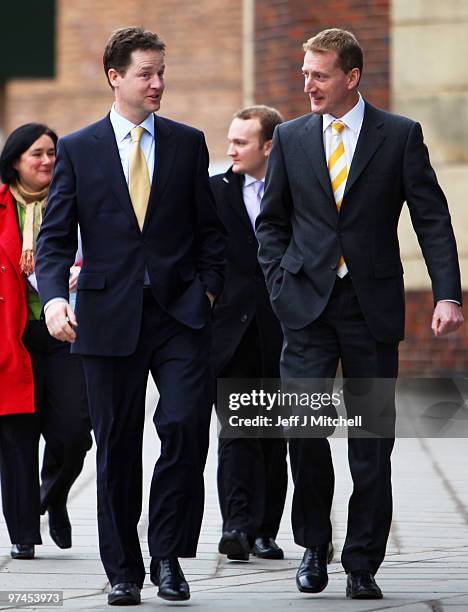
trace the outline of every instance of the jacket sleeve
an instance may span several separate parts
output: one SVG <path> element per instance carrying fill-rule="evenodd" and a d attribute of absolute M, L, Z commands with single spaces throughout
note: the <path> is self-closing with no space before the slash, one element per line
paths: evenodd
<path fill-rule="evenodd" d="M 413 123 L 410 127 L 404 153 L 403 166 L 403 180 L 405 195 L 409 209 L 413 226 L 417 235 L 431 280 L 434 298 L 435 302 L 445 299 L 452 299 L 461 303 L 462 299 L 460 275 L 456 242 L 452 226 L 446 198 L 438 183 L 435 173 L 430 163 L 428 151 L 424 143 L 420 123 Z"/>
<path fill-rule="evenodd" d="M 208 172 L 208 152 L 203 135 L 200 140 L 200 145 L 198 159 L 198 166 L 195 181 L 196 225 L 196 265 L 201 280 L 206 289 L 217 297 L 223 289 L 225 260 L 224 256 L 227 239 L 225 229 L 218 216 L 214 197 L 211 190 Z"/>
<path fill-rule="evenodd" d="M 74 172 L 70 159 L 63 141 L 59 141 L 53 179 L 49 191 L 49 195 L 37 243 L 37 252 L 36 273 L 40 298 L 43 306 L 51 299 L 61 297 L 68 301 L 69 295 L 68 287 L 70 268 L 74 264 L 77 247 L 77 210 Z"/>
<path fill-rule="evenodd" d="M 259 244 L 258 258 L 264 274 L 269 293 L 271 294 L 274 283 L 281 273 L 280 262 L 289 244 L 292 235 L 291 222 L 292 200 L 280 136 L 280 131 L 277 126 L 274 133 L 272 147 L 269 157 L 265 182 L 265 190 L 261 205 L 261 211 L 256 221 L 256 234 Z"/>

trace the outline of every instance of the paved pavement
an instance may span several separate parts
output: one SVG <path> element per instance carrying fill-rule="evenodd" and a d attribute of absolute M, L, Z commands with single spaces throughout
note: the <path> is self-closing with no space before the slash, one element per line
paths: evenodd
<path fill-rule="evenodd" d="M 336 554 L 334 563 L 329 567 L 330 579 L 327 589 L 319 595 L 303 595 L 296 590 L 294 576 L 303 551 L 292 542 L 289 515 L 292 486 L 289 490 L 287 506 L 278 538 L 286 557 L 283 561 L 264 561 L 254 558 L 248 563 L 228 561 L 216 553 L 220 533 L 220 519 L 216 490 L 216 432 L 213 422 L 212 441 L 206 473 L 206 506 L 198 557 L 180 561 L 191 586 L 191 601 L 177 604 L 165 602 L 156 596 L 156 588 L 147 580 L 143 589 L 141 611 L 183 606 L 201 610 L 260 610 L 364 611 L 396 609 L 407 612 L 468 612 L 468 444 L 466 439 L 401 439 L 397 441 L 393 456 L 395 510 L 387 557 L 377 577 L 386 597 L 381 601 L 359 602 L 347 600 L 344 595 L 346 578 L 338 560 L 345 531 L 347 504 L 351 486 L 344 439 L 331 440 L 337 477 L 333 519 Z M 0 525 L 0 590 L 64 590 L 64 610 L 108 610 L 106 593 L 109 587 L 98 556 L 95 510 L 94 450 L 88 454 L 84 470 L 72 491 L 69 507 L 73 528 L 73 549 L 59 550 L 50 539 L 45 520 L 42 531 L 44 544 L 36 549 L 36 559 L 32 561 L 15 561 L 10 558 L 10 544 L 4 523 Z M 153 465 L 158 453 L 158 442 L 151 420 L 156 394 L 154 387 L 149 386 L 144 454 L 144 481 L 149 483 Z M 147 518 L 144 512 L 140 526 L 140 531 L 147 568 L 150 560 L 146 542 Z M 147 508 L 147 494 L 143 506 Z"/>

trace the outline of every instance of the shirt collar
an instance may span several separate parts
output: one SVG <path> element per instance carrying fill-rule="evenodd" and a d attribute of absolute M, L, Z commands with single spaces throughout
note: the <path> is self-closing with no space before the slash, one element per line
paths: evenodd
<path fill-rule="evenodd" d="M 115 108 L 115 102 L 112 106 L 110 113 L 110 120 L 115 133 L 117 142 L 121 142 L 128 136 L 130 132 L 136 125 L 118 113 Z M 138 125 L 142 127 L 154 137 L 154 116 L 151 112 L 146 119 Z"/>
<path fill-rule="evenodd" d="M 359 99 L 355 106 L 339 119 L 348 128 L 356 134 L 358 134 L 364 117 L 365 104 L 360 92 L 359 94 Z M 323 114 L 323 133 L 337 118 L 329 114 Z"/>
<path fill-rule="evenodd" d="M 245 174 L 244 177 L 244 187 L 246 187 L 254 183 L 259 181 L 264 182 L 264 179 L 255 179 L 257 178 L 250 176 L 252 175 Z"/>

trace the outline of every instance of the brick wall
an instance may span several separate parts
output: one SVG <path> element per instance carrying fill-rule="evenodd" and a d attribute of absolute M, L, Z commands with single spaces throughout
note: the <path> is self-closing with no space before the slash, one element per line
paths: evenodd
<path fill-rule="evenodd" d="M 351 30 L 361 42 L 365 58 L 361 92 L 372 104 L 387 109 L 389 105 L 389 20 L 390 0 L 316 0 L 312 2 L 304 2 L 300 0 L 256 0 L 255 79 L 255 96 L 257 101 L 275 106 L 288 118 L 304 114 L 309 110 L 308 100 L 303 92 L 303 83 L 301 72 L 303 56 L 302 43 L 322 29 L 333 27 L 338 27 Z"/>
<path fill-rule="evenodd" d="M 140 0 L 118 3 L 107 0 L 81 0 L 77 2 L 57 0 L 57 72 L 55 80 L 16 80 L 8 82 L 6 89 L 6 133 L 25 122 L 40 121 L 47 123 L 62 135 L 79 128 L 100 118 L 108 111 L 113 99 L 102 68 L 102 53 L 106 41 L 114 29 L 125 26 L 140 25 L 159 33 L 167 43 L 167 67 L 166 90 L 161 108 L 162 115 L 194 125 L 205 132 L 212 159 L 225 158 L 226 131 L 233 113 L 242 105 L 242 3 L 228 0 L 197 0 L 197 2 Z"/>
<path fill-rule="evenodd" d="M 435 338 L 430 328 L 434 306 L 431 292 L 424 291 L 407 291 L 406 296 L 406 335 L 405 340 L 400 346 L 400 374 L 410 376 L 466 376 L 468 371 L 468 328 L 466 324 L 457 332 L 441 338 Z M 468 301 L 468 293 L 464 294 L 464 303 Z"/>

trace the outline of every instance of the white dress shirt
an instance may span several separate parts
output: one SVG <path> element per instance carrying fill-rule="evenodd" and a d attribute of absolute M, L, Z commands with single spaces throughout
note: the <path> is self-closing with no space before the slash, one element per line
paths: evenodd
<path fill-rule="evenodd" d="M 341 133 L 348 170 L 348 176 L 362 125 L 364 116 L 365 104 L 361 95 L 359 93 L 359 99 L 355 106 L 343 116 L 338 118 L 328 114 L 323 115 L 323 132 L 324 146 L 327 163 L 332 153 L 332 123 L 338 119 L 346 126 Z M 337 272 L 338 276 L 342 279 L 348 272 L 346 263 L 342 263 Z"/>
<path fill-rule="evenodd" d="M 323 115 L 323 130 L 324 146 L 326 155 L 327 163 L 332 152 L 331 150 L 332 122 L 338 119 L 345 125 L 342 136 L 346 159 L 348 167 L 348 176 L 354 154 L 364 118 L 365 104 L 363 99 L 359 93 L 359 99 L 355 106 L 343 116 L 338 118 L 328 114 Z"/>

